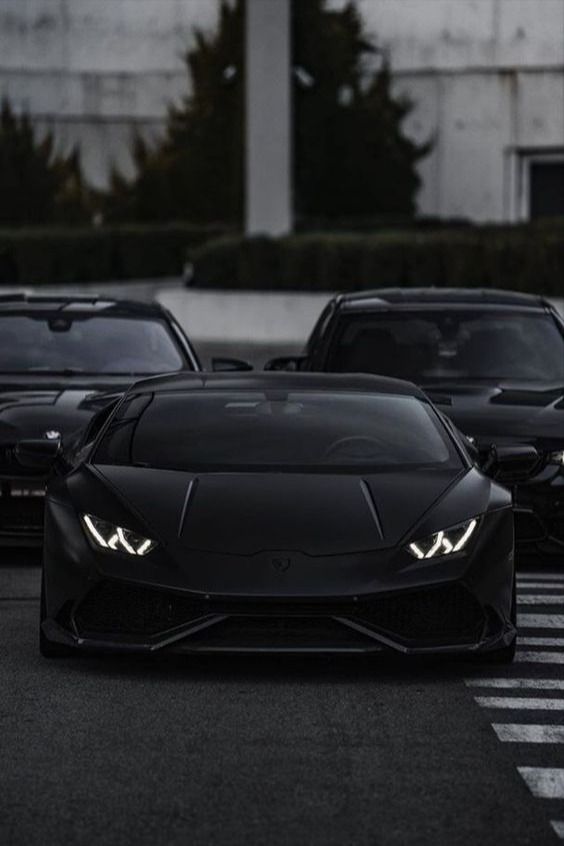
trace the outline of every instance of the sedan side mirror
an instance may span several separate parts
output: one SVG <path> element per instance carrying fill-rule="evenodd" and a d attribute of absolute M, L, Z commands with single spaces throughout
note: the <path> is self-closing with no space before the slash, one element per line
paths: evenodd
<path fill-rule="evenodd" d="M 215 372 L 228 372 L 253 371 L 253 365 L 246 361 L 227 357 L 217 357 L 212 359 L 212 370 Z"/>
<path fill-rule="evenodd" d="M 61 444 L 60 440 L 54 440 L 30 439 L 28 440 L 22 440 L 17 443 L 14 452 L 15 456 L 20 465 L 26 469 L 35 470 L 42 473 L 46 473 L 50 470 L 61 451 Z"/>
<path fill-rule="evenodd" d="M 532 476 L 539 463 L 539 454 L 533 446 L 525 445 L 497 446 L 493 444 L 484 465 L 484 471 L 503 484 L 512 484 L 525 481 Z"/>
<path fill-rule="evenodd" d="M 286 356 L 270 359 L 264 366 L 264 371 L 298 371 L 303 369 L 303 366 L 307 359 L 307 356 Z"/>

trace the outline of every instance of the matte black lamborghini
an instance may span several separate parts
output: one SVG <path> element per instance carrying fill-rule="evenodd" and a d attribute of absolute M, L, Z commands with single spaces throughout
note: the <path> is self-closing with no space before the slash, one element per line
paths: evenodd
<path fill-rule="evenodd" d="M 340 295 L 332 299 L 316 324 L 303 357 L 272 360 L 268 369 L 297 368 L 301 370 L 374 373 L 410 380 L 420 386 L 480 451 L 488 451 L 490 444 L 519 443 L 536 447 L 540 457 L 535 474 L 515 489 L 517 547 L 520 557 L 553 555 L 556 563 L 564 560 L 564 320 L 550 303 L 540 297 L 505 291 L 426 288 L 422 289 L 384 289 Z"/>
<path fill-rule="evenodd" d="M 279 373 L 243 377 L 199 374 L 148 379 L 132 387 L 93 440 L 69 457 L 44 440 L 19 443 L 20 460 L 31 464 L 52 459 L 56 466 L 47 493 L 40 637 L 44 656 L 84 649 L 135 651 L 319 651 L 482 652 L 496 658 L 512 659 L 515 634 L 513 519 L 510 494 L 474 465 L 463 441 L 417 387 L 408 383 L 378 377 Z M 490 456 L 489 473 L 522 474 L 537 457 L 533 449 L 506 449 Z"/>

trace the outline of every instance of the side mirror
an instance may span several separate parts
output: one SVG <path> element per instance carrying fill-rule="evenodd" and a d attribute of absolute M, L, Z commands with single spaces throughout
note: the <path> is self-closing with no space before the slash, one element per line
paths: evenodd
<path fill-rule="evenodd" d="M 215 372 L 229 372 L 252 371 L 254 367 L 248 362 L 234 358 L 224 357 L 212 358 L 212 370 Z"/>
<path fill-rule="evenodd" d="M 14 451 L 15 457 L 21 466 L 31 470 L 35 470 L 42 473 L 46 473 L 50 470 L 61 451 L 61 442 L 57 440 L 28 439 L 30 440 L 22 440 L 17 443 Z"/>
<path fill-rule="evenodd" d="M 300 371 L 308 358 L 305 356 L 286 356 L 270 359 L 264 366 L 264 371 Z"/>
<path fill-rule="evenodd" d="M 539 454 L 533 446 L 525 445 L 497 446 L 493 444 L 483 467 L 484 471 L 503 484 L 512 484 L 525 481 L 532 476 L 539 463 Z"/>

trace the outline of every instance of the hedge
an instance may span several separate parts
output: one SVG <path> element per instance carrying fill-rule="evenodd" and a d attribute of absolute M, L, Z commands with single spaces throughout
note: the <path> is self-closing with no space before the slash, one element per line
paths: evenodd
<path fill-rule="evenodd" d="M 201 288 L 267 290 L 341 291 L 392 286 L 492 287 L 564 297 L 564 221 L 549 224 L 507 227 L 474 227 L 457 230 L 423 231 L 390 231 L 371 234 L 302 234 L 279 239 L 230 237 L 209 242 L 196 250 L 193 259 L 193 285 Z"/>
<path fill-rule="evenodd" d="M 159 226 L 137 225 L 93 228 L 45 229 L 40 228 L 0 230 L 0 284 L 48 284 L 53 285 L 93 281 L 124 280 L 165 276 L 179 276 L 192 250 L 210 239 L 224 235 L 226 230 L 219 227 L 201 227 L 184 224 L 172 224 Z"/>

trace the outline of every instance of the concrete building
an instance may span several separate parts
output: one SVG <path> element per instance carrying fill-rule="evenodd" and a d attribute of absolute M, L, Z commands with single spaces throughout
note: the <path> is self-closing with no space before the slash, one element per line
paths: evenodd
<path fill-rule="evenodd" d="M 417 104 L 405 127 L 416 139 L 435 138 L 433 153 L 420 165 L 423 184 L 418 204 L 422 214 L 496 221 L 517 220 L 564 210 L 564 0 L 357 0 L 369 29 L 389 51 L 397 91 L 407 93 Z M 153 137 L 163 129 L 167 104 L 186 92 L 187 79 L 182 58 L 191 41 L 193 26 L 214 26 L 217 0 L 0 0 L 0 92 L 9 96 L 18 108 L 29 111 L 39 129 L 52 128 L 62 146 L 80 143 L 88 179 L 100 186 L 106 181 L 111 163 L 130 171 L 129 146 L 134 127 Z M 281 15 L 287 0 L 252 0 L 258 6 L 277 5 Z M 256 42 L 261 43 L 261 26 L 269 28 L 268 14 L 257 17 Z M 286 96 L 287 79 L 271 89 L 271 96 Z M 256 66 L 263 75 L 268 51 L 263 50 Z M 288 150 L 281 144 L 278 151 L 279 161 L 289 163 Z M 276 209 L 280 230 L 289 209 Z M 280 63 L 268 83 L 281 78 Z M 255 139 L 260 145 L 261 129 L 258 125 Z M 284 62 L 283 50 L 278 52 L 277 62 Z M 331 0 L 337 7 L 343 0 Z"/>

